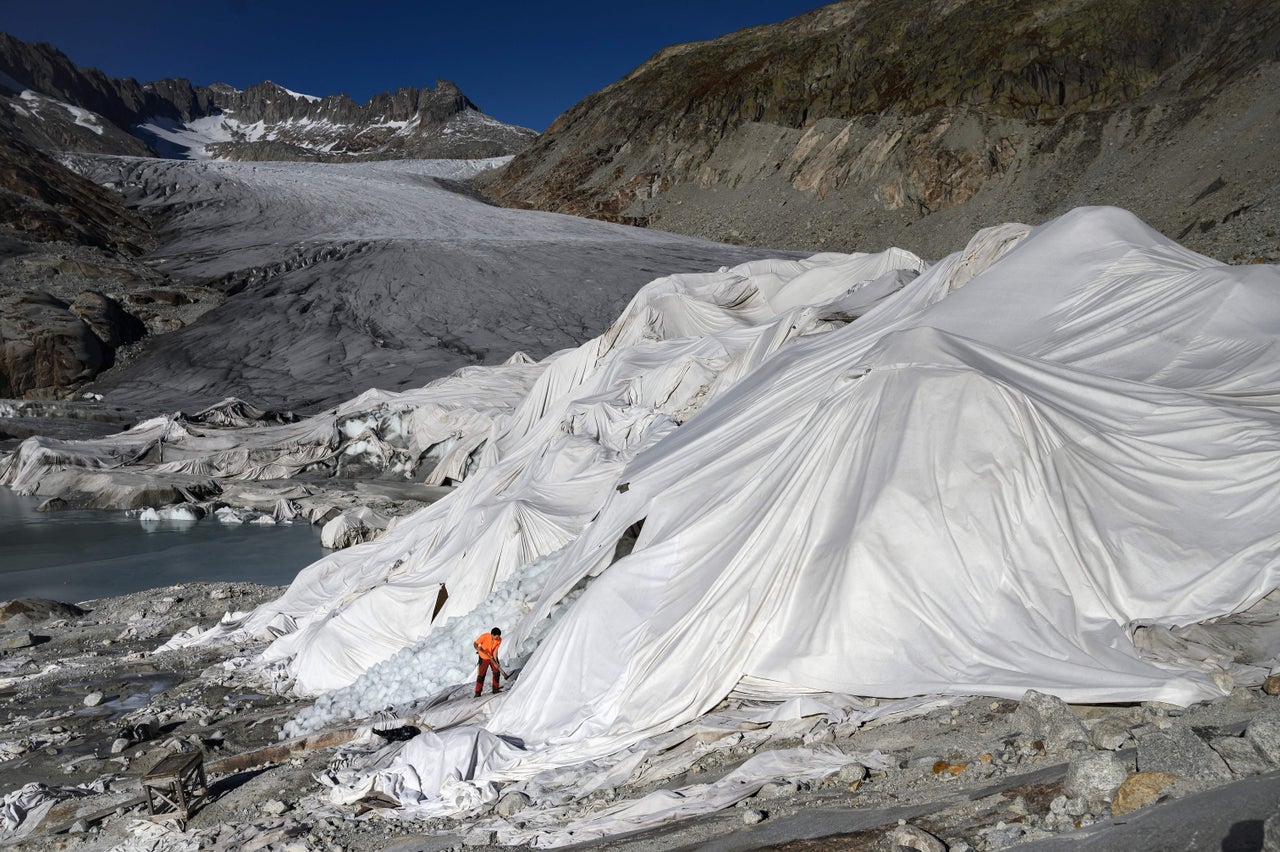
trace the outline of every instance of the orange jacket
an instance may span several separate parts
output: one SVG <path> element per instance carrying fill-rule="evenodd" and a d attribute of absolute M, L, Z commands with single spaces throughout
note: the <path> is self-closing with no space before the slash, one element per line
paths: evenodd
<path fill-rule="evenodd" d="M 496 661 L 498 649 L 502 641 L 501 637 L 496 637 L 487 632 L 474 641 L 473 646 L 481 658 Z"/>

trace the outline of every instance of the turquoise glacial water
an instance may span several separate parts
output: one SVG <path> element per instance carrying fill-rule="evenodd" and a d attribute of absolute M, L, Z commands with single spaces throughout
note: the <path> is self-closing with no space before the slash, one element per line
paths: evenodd
<path fill-rule="evenodd" d="M 68 510 L 42 513 L 34 510 L 39 501 L 19 496 L 0 486 L 0 601 L 25 596 L 76 602 L 181 583 L 204 581 L 249 581 L 279 586 L 290 582 L 299 570 L 327 553 L 320 545 L 319 528 L 303 523 L 272 526 L 222 524 L 209 517 L 198 522 L 143 522 L 120 511 Z"/>

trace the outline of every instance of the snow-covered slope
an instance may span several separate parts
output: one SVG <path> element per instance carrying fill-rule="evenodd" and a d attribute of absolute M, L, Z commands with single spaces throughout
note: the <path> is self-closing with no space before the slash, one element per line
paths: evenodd
<path fill-rule="evenodd" d="M 118 126 L 97 112 L 74 103 L 72 99 L 60 94 L 48 94 L 5 73 L 0 62 L 0 124 L 7 135 L 15 136 L 36 147 L 47 150 L 70 149 L 89 152 L 147 154 L 147 146 L 124 128 Z M 7 36 L 0 34 L 0 51 Z"/>

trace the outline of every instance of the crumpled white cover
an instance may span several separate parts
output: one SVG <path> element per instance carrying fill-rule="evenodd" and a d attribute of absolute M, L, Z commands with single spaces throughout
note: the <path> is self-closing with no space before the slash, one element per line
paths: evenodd
<path fill-rule="evenodd" d="M 527 744 L 518 772 L 596 761 L 703 715 L 744 684 L 755 697 L 780 699 L 828 692 L 887 697 L 940 693 L 1018 697 L 1031 688 L 1079 702 L 1198 701 L 1230 688 L 1201 659 L 1145 658 L 1132 642 L 1134 629 L 1186 625 L 1245 610 L 1280 585 L 1280 531 L 1274 515 L 1280 476 L 1280 272 L 1274 265 L 1231 267 L 1183 249 L 1121 209 L 1082 208 L 1034 229 L 1011 225 L 980 231 L 965 249 L 929 267 L 903 252 L 752 263 L 708 275 L 670 276 L 646 286 L 604 336 L 554 357 L 485 446 L 480 470 L 453 493 L 374 542 L 335 555 L 304 572 L 283 598 L 249 617 L 249 628 L 293 619 L 267 655 L 287 663 L 304 693 L 348 684 L 370 664 L 431 633 L 425 614 L 443 583 L 451 594 L 443 616 L 469 611 L 498 583 L 541 555 L 562 548 L 555 574 L 520 624 L 503 628 L 514 646 L 575 586 L 597 577 L 544 640 L 485 727 Z M 612 560 L 619 537 L 644 522 L 631 555 Z"/>

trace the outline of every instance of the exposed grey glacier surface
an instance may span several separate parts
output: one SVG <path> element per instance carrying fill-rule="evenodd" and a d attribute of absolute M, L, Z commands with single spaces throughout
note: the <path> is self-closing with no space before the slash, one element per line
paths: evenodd
<path fill-rule="evenodd" d="M 396 390 L 421 385 L 464 365 L 500 363 L 518 350 L 537 358 L 601 333 L 640 286 L 661 274 L 706 270 L 781 253 L 740 247 L 561 215 L 493 207 L 454 183 L 490 163 L 483 161 L 400 161 L 354 164 L 194 162 L 80 155 L 69 160 L 73 168 L 125 194 L 128 204 L 163 218 L 168 232 L 150 262 L 177 279 L 210 282 L 229 295 L 225 302 L 185 329 L 151 340 L 138 358 L 102 376 L 94 388 L 114 403 L 149 410 L 202 407 L 232 394 L 265 405 L 310 409 L 344 400 L 372 387 Z"/>

